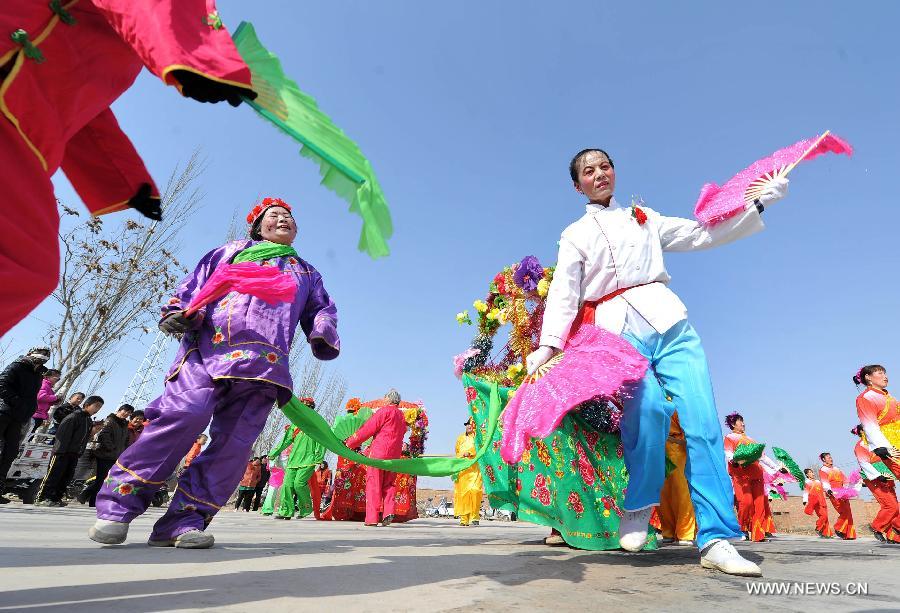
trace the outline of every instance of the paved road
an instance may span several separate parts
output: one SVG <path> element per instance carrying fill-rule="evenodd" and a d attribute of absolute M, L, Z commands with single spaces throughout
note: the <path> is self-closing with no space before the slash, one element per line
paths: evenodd
<path fill-rule="evenodd" d="M 688 547 L 667 547 L 653 554 L 596 553 L 546 547 L 540 542 L 546 530 L 527 524 L 489 523 L 476 528 L 462 528 L 443 520 L 421 520 L 384 529 L 343 522 L 277 521 L 251 514 L 224 512 L 215 520 L 216 548 L 204 551 L 147 548 L 144 542 L 158 509 L 132 524 L 131 540 L 123 546 L 101 547 L 85 537 L 92 518 L 88 508 L 37 509 L 13 503 L 0 508 L 0 611 L 128 612 L 201 610 L 270 612 L 281 611 L 491 611 L 520 610 L 639 611 L 643 610 L 688 611 L 735 609 L 770 611 L 851 611 L 900 610 L 900 546 L 883 546 L 871 539 L 843 542 L 786 536 L 769 543 L 738 545 L 747 556 L 762 563 L 766 581 L 805 582 L 868 582 L 868 596 L 831 595 L 747 596 L 747 581 L 700 569 L 696 551 Z"/>

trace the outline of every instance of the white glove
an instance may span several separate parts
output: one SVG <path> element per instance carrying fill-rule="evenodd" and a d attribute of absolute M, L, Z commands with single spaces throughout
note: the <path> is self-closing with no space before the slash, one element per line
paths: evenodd
<path fill-rule="evenodd" d="M 759 196 L 758 200 L 760 204 L 767 208 L 787 195 L 789 186 L 789 179 L 782 177 L 772 181 L 764 192 Z"/>
<path fill-rule="evenodd" d="M 526 360 L 527 372 L 528 375 L 532 375 L 538 368 L 552 358 L 557 351 L 555 348 L 548 346 L 540 346 L 539 348 L 527 356 Z"/>

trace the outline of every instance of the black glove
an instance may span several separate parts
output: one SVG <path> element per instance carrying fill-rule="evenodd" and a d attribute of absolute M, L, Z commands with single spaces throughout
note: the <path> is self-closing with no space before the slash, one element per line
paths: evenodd
<path fill-rule="evenodd" d="M 884 460 L 887 460 L 891 458 L 890 454 L 887 447 L 879 447 L 872 450 L 872 453 Z"/>
<path fill-rule="evenodd" d="M 184 70 L 173 70 L 172 74 L 182 86 L 181 91 L 183 95 L 201 102 L 208 102 L 215 103 L 223 101 L 227 101 L 231 106 L 236 107 L 240 105 L 243 98 L 255 99 L 258 94 L 249 89 L 212 80 L 190 71 Z"/>
<path fill-rule="evenodd" d="M 159 198 L 151 195 L 152 189 L 149 183 L 143 183 L 140 187 L 135 195 L 128 202 L 128 206 L 135 209 L 148 218 L 158 221 L 162 220 L 162 213 Z"/>
<path fill-rule="evenodd" d="M 182 312 L 177 312 L 169 315 L 162 320 L 158 326 L 161 331 L 168 334 L 182 334 L 191 330 L 194 328 L 198 318 L 196 316 L 189 318 Z"/>

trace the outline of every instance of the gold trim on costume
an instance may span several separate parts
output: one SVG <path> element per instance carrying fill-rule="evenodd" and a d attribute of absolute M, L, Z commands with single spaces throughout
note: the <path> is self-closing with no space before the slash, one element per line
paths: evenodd
<path fill-rule="evenodd" d="M 181 494 L 194 501 L 213 508 L 219 510 L 223 507 L 195 497 L 190 494 L 179 484 L 178 493 Z"/>
<path fill-rule="evenodd" d="M 47 162 L 43 154 L 26 135 L 20 124 L 18 119 L 9 109 L 5 101 L 5 95 L 21 68 L 25 59 L 24 50 L 15 48 L 3 56 L 1 64 L 5 64 L 14 55 L 18 54 L 10 71 L 0 86 L 0 110 L 15 127 L 27 145 L 38 158 L 44 170 L 49 171 Z M 51 17 L 44 29 L 32 41 L 33 46 L 37 46 L 45 40 L 60 21 L 60 16 L 53 12 Z M 62 8 L 68 9 L 75 5 L 80 0 L 73 0 Z"/>
<path fill-rule="evenodd" d="M 138 475 L 133 471 L 125 467 L 118 461 L 116 461 L 115 465 L 130 475 L 134 478 L 143 483 L 150 485 L 161 485 L 165 483 L 165 481 L 153 481 L 147 480 L 143 478 Z"/>
<path fill-rule="evenodd" d="M 251 85 L 217 77 L 203 72 L 189 66 L 178 64 L 174 64 L 166 67 L 161 74 L 161 78 L 165 84 L 169 84 L 167 80 L 169 73 L 175 70 L 184 70 L 198 75 L 204 78 L 220 83 L 231 85 L 245 89 L 255 93 Z M 171 84 L 183 95 L 182 88 L 182 84 L 173 76 L 174 83 Z"/>
<path fill-rule="evenodd" d="M 184 365 L 186 361 L 189 354 L 194 351 L 199 351 L 199 348 L 195 347 L 188 350 L 183 357 L 181 362 L 176 370 L 164 380 L 167 382 L 173 380 L 180 372 Z"/>

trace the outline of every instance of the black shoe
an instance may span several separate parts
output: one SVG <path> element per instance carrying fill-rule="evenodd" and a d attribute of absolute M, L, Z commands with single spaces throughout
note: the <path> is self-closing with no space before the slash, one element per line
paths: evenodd
<path fill-rule="evenodd" d="M 0 504 L 7 504 L 11 502 L 11 500 L 2 495 L 0 495 Z"/>
<path fill-rule="evenodd" d="M 872 531 L 874 532 L 874 536 L 876 540 L 883 543 L 887 542 L 887 540 L 883 534 L 883 533 L 876 531 Z"/>
<path fill-rule="evenodd" d="M 846 539 L 846 538 L 845 534 L 839 531 L 835 531 L 836 535 L 840 538 L 842 539 Z"/>
<path fill-rule="evenodd" d="M 389 527 L 394 519 L 394 515 L 390 514 L 383 518 L 381 524 L 384 527 Z"/>

